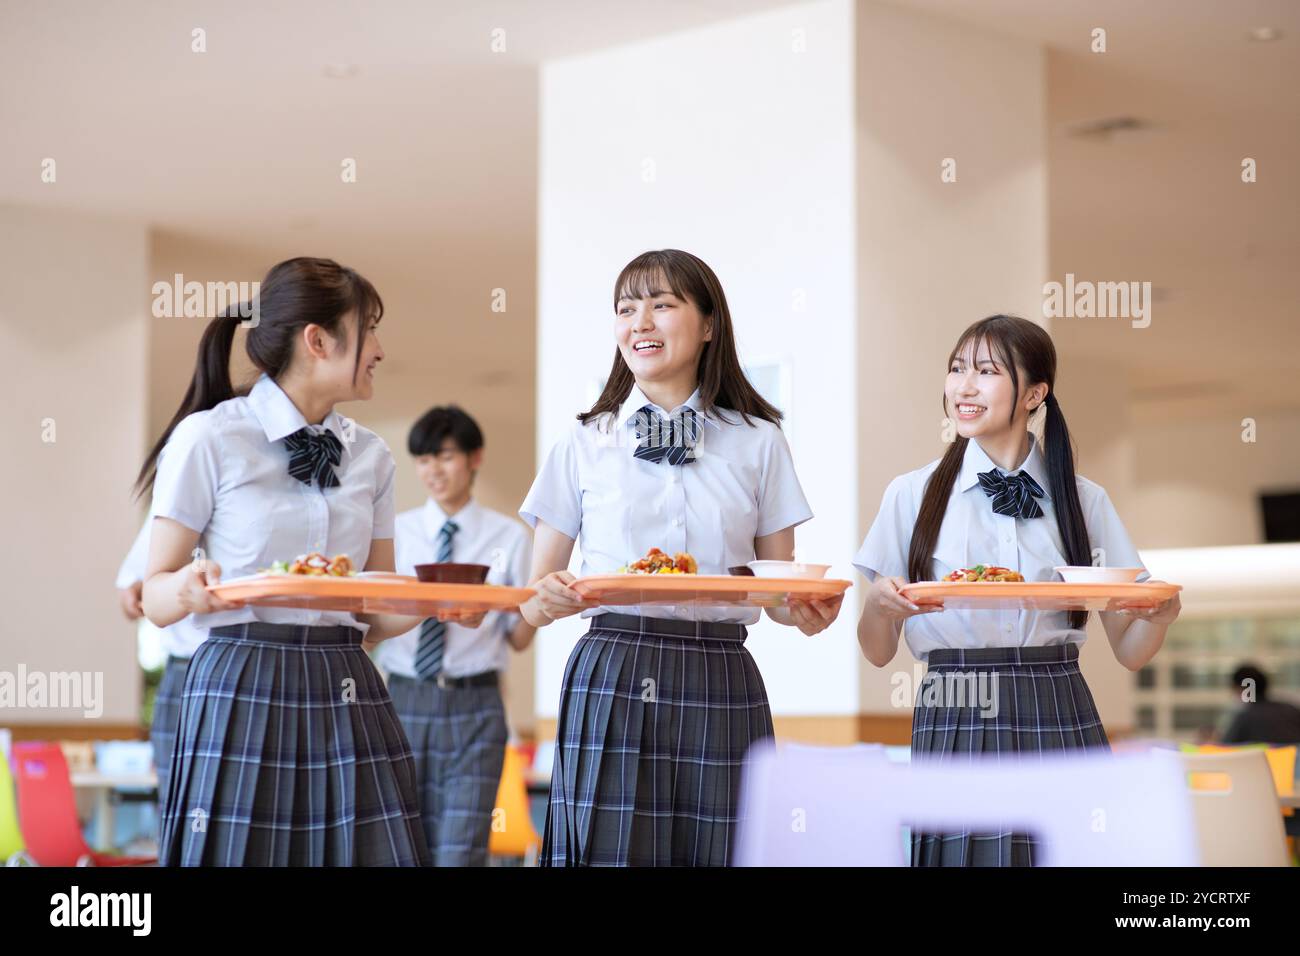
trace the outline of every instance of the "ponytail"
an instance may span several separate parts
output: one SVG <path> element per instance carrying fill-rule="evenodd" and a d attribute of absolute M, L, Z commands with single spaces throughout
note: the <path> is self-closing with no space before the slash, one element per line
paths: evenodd
<path fill-rule="evenodd" d="M 152 487 L 156 474 L 157 459 L 174 429 L 183 419 L 196 412 L 208 410 L 235 396 L 230 373 L 230 361 L 235 330 L 242 318 L 239 305 L 215 317 L 207 326 L 198 346 L 195 370 L 189 387 L 178 409 L 147 456 L 137 477 L 133 490 L 136 500 Z"/>
<path fill-rule="evenodd" d="M 1056 521 L 1067 563 L 1076 566 L 1089 566 L 1092 562 L 1090 541 L 1078 493 L 1074 451 L 1066 422 L 1054 392 L 1049 390 L 1044 401 L 1046 417 L 1044 440 L 1050 493 L 1054 506 Z M 1069 620 L 1071 628 L 1080 629 L 1084 627 L 1088 616 L 1086 611 L 1072 611 Z"/>

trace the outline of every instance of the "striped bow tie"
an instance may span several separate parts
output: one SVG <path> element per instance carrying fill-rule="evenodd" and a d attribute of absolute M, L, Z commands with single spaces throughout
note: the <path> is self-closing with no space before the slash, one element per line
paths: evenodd
<path fill-rule="evenodd" d="M 320 488 L 337 487 L 339 483 L 335 470 L 341 459 L 342 445 L 339 439 L 327 429 L 317 434 L 305 427 L 285 438 L 286 445 L 290 452 L 288 471 L 291 476 L 308 485 L 314 481 Z"/>
<path fill-rule="evenodd" d="M 995 469 L 990 472 L 977 474 L 978 480 L 986 495 L 992 499 L 992 511 L 1001 515 L 1022 518 L 1035 518 L 1044 515 L 1035 498 L 1044 498 L 1044 491 L 1028 473 L 1024 472 L 1008 476 Z"/>
<path fill-rule="evenodd" d="M 668 420 L 659 414 L 648 404 L 638 411 L 636 417 L 636 437 L 639 444 L 634 451 L 634 457 L 654 463 L 665 461 L 671 465 L 688 464 L 696 460 L 695 451 L 699 436 L 699 421 L 694 409 L 686 408 Z"/>

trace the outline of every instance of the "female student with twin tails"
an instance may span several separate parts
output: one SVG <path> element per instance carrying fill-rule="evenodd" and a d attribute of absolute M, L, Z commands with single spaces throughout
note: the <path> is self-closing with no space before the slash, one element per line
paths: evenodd
<path fill-rule="evenodd" d="M 584 573 L 609 573 L 656 548 L 693 555 L 700 574 L 719 574 L 754 559 L 793 560 L 795 526 L 813 517 L 796 476 L 778 413 L 748 382 L 739 364 L 728 306 L 718 279 L 703 261 L 683 251 L 667 250 L 640 255 L 624 268 L 614 286 L 616 352 L 605 390 L 591 410 L 581 413 L 551 451 L 519 512 L 536 529 L 532 578 L 539 593 L 520 610 L 537 627 L 576 613 L 591 617 L 590 628 L 573 650 L 564 677 L 543 858 L 544 865 L 726 865 L 731 851 L 742 759 L 750 743 L 774 734 L 762 678 L 743 643 L 758 610 L 741 607 L 594 607 L 577 595 L 567 568 L 576 538 L 581 540 Z M 767 611 L 771 618 L 812 635 L 824 630 L 838 615 L 838 599 Z"/>
<path fill-rule="evenodd" d="M 1019 610 L 930 610 L 920 608 L 898 592 L 908 581 L 939 580 L 957 569 L 993 564 L 1019 571 L 1027 581 L 1050 581 L 1058 565 L 1092 565 L 1095 552 L 1105 566 L 1141 567 L 1140 559 L 1104 489 L 1076 473 L 1068 428 L 1055 394 L 1056 352 L 1048 333 L 1031 321 L 997 314 L 965 329 L 949 357 L 944 399 L 946 414 L 956 422 L 958 436 L 941 459 L 894 479 L 887 488 L 878 515 L 853 563 L 874 583 L 866 596 L 857 634 L 866 659 L 883 668 L 894 657 L 904 620 L 909 649 L 929 666 L 913 711 L 912 758 L 918 761 L 982 754 L 1013 754 L 1108 746 L 1107 738 L 1078 664 L 1079 646 L 1085 638 L 1086 612 Z M 1023 833 L 917 833 L 912 838 L 913 865 L 1033 865 L 1034 842 Z M 1176 596 L 1158 609 L 1100 614 L 1115 657 L 1126 667 L 1136 671 L 1155 655 L 1180 608 Z M 930 686 L 942 687 L 947 673 L 985 676 L 994 700 L 935 701 Z M 1027 426 L 1038 409 L 1044 416 L 1045 447 L 1040 448 Z"/>
<path fill-rule="evenodd" d="M 188 668 L 171 768 L 165 787 L 160 862 L 173 865 L 428 865 L 412 752 L 380 676 L 360 645 L 401 634 L 419 624 L 419 618 L 256 606 L 225 602 L 204 589 L 221 578 L 245 575 L 306 552 L 349 556 L 357 569 L 394 570 L 394 460 L 381 438 L 336 413 L 335 404 L 372 397 L 374 369 L 384 355 L 375 331 L 384 307 L 372 284 L 355 272 L 326 259 L 297 258 L 275 265 L 261 284 L 259 322 L 248 329 L 245 349 L 261 376 L 246 394 L 232 389 L 228 363 L 238 316 L 214 318 L 202 337 L 195 375 L 184 402 L 142 467 L 140 487 L 153 487 L 153 526 L 143 596 L 144 612 L 161 627 L 186 616 L 207 633 Z"/>

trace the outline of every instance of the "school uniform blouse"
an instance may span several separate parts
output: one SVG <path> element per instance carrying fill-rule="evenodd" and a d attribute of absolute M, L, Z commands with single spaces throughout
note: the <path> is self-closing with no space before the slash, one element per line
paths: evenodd
<path fill-rule="evenodd" d="M 686 552 L 697 558 L 699 574 L 728 574 L 727 568 L 755 560 L 754 540 L 804 522 L 813 516 L 799 484 L 786 438 L 778 426 L 755 417 L 751 426 L 734 410 L 704 414 L 698 389 L 674 414 L 689 406 L 701 419 L 694 461 L 677 465 L 636 459 L 636 412 L 648 405 L 665 418 L 669 413 L 650 402 L 636 385 L 616 415 L 601 415 L 584 425 L 576 419 L 549 453 L 520 510 L 520 516 L 534 529 L 539 520 L 579 542 L 582 556 L 581 574 L 613 573 L 657 547 L 667 553 Z M 602 607 L 582 611 L 583 618 L 607 611 L 660 618 L 753 624 L 760 618 L 757 608 L 643 606 L 639 607 Z"/>
<path fill-rule="evenodd" d="M 150 534 L 153 523 L 153 515 L 149 514 L 146 518 L 118 572 L 115 585 L 119 589 L 127 588 L 144 579 L 147 568 Z M 162 650 L 169 656 L 189 658 L 207 636 L 207 632 L 194 626 L 192 616 L 188 615 L 173 624 L 160 629 Z"/>
<path fill-rule="evenodd" d="M 526 588 L 530 572 L 531 544 L 527 530 L 514 518 L 489 509 L 472 500 L 453 516 L 448 516 L 433 499 L 428 499 L 423 506 L 396 515 L 396 568 L 399 573 L 415 575 L 414 565 L 436 561 L 441 528 L 449 518 L 459 527 L 452 540 L 452 562 L 483 564 L 490 566 L 487 583 Z M 490 612 L 476 630 L 447 621 L 444 641 L 443 672 L 449 677 L 457 678 L 507 669 L 510 651 L 507 638 L 521 618 L 515 612 Z M 416 678 L 415 660 L 420 627 L 380 644 L 377 659 L 386 672 Z"/>
<path fill-rule="evenodd" d="M 175 520 L 198 533 L 207 558 L 220 563 L 223 580 L 247 575 L 307 552 L 348 555 L 358 570 L 366 566 L 372 541 L 393 538 L 395 463 L 387 446 L 376 434 L 332 411 L 314 432 L 327 429 L 342 441 L 341 460 L 335 471 L 340 484 L 329 489 L 303 483 L 288 473 L 289 452 L 283 439 L 307 425 L 303 415 L 273 380 L 263 374 L 246 397 L 237 397 L 185 418 L 176 427 L 159 457 L 153 495 L 153 514 Z M 207 628 L 255 621 L 303 625 L 348 625 L 364 632 L 368 628 L 350 612 L 252 606 L 192 617 L 196 626 Z"/>
<path fill-rule="evenodd" d="M 952 490 L 934 552 L 929 578 L 938 581 L 953 571 L 981 564 L 1003 566 L 1020 572 L 1027 581 L 1059 580 L 1053 568 L 1071 563 L 1064 556 L 1049 487 L 1045 461 L 1036 441 L 1031 438 L 1031 451 L 1020 469 L 1028 473 L 1046 493 L 1037 500 L 1044 514 L 1029 520 L 995 513 L 976 476 L 996 467 L 976 440 L 970 440 Z M 1014 610 L 947 610 L 906 619 L 903 634 L 914 657 L 925 660 L 932 649 L 1054 645 L 1085 641 L 1085 630 L 1070 628 L 1066 611 Z M 907 577 L 907 562 L 912 533 L 928 479 L 939 461 L 893 479 L 886 490 L 877 516 L 853 563 L 870 581 L 880 575 Z M 1081 476 L 1076 476 L 1080 502 L 1092 550 L 1100 565 L 1114 567 L 1144 567 L 1104 488 Z M 1151 577 L 1144 569 L 1137 580 Z"/>

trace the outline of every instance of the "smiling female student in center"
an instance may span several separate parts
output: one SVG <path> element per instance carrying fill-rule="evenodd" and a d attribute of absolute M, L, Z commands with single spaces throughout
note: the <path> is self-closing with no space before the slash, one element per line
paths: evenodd
<path fill-rule="evenodd" d="M 913 711 L 912 752 L 915 762 L 985 754 L 1017 754 L 1108 746 L 1106 734 L 1078 664 L 1087 613 L 1043 610 L 935 610 L 917 607 L 898 591 L 910 581 L 939 580 L 960 569 L 992 564 L 1020 572 L 1026 581 L 1052 581 L 1056 566 L 1091 566 L 1095 548 L 1107 567 L 1141 567 L 1141 561 L 1104 489 L 1075 473 L 1070 435 L 1055 392 L 1056 352 L 1048 332 L 1028 320 L 996 314 L 966 328 L 949 356 L 944 394 L 945 413 L 956 422 L 957 437 L 941 459 L 894 479 L 886 489 L 880 510 L 853 564 L 872 582 L 858 626 L 859 641 L 867 660 L 882 668 L 894 658 L 904 621 L 909 650 L 929 665 Z M 1024 833 L 914 833 L 912 840 L 912 865 L 1033 865 L 1035 843 Z M 1117 661 L 1134 671 L 1154 657 L 1180 607 L 1176 596 L 1155 609 L 1100 614 Z M 993 700 L 944 700 L 935 696 L 947 677 L 973 674 L 994 691 Z M 1045 447 L 1040 448 L 1027 426 L 1036 411 L 1044 416 Z"/>
<path fill-rule="evenodd" d="M 576 539 L 581 541 L 584 573 L 610 573 L 654 549 L 692 554 L 701 574 L 726 574 L 729 568 L 757 559 L 793 560 L 795 526 L 811 518 L 779 421 L 782 415 L 758 394 L 740 368 L 728 305 L 717 277 L 703 261 L 684 251 L 644 252 L 625 267 L 613 286 L 615 357 L 603 393 L 552 448 L 519 513 L 536 530 L 532 578 L 539 593 L 520 609 L 535 627 L 581 612 L 591 626 L 574 648 L 564 675 L 543 859 L 546 865 L 726 865 L 732 850 L 742 758 L 751 743 L 774 734 L 763 680 L 743 643 L 759 611 L 745 607 L 593 607 L 571 587 L 574 577 L 567 569 Z M 841 598 L 767 611 L 772 619 L 812 635 L 824 630 L 838 615 Z"/>

